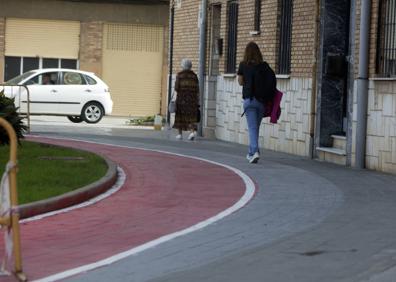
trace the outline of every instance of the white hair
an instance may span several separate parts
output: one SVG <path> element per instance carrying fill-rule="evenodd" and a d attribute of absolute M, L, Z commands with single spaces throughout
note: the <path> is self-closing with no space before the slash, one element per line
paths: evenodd
<path fill-rule="evenodd" d="M 191 60 L 184 58 L 183 60 L 182 58 L 181 65 L 182 69 L 185 70 L 190 70 L 192 68 L 192 64 Z"/>

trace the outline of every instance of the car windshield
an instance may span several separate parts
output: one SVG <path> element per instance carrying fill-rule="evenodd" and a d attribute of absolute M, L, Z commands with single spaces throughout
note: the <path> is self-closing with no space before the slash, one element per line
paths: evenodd
<path fill-rule="evenodd" d="M 4 84 L 8 85 L 16 85 L 18 84 L 25 79 L 35 73 L 35 71 L 29 71 L 25 73 L 24 73 L 9 80 Z"/>

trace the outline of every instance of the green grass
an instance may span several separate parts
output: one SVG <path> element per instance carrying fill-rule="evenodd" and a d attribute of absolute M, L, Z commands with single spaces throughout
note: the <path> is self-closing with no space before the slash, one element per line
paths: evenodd
<path fill-rule="evenodd" d="M 99 179 L 105 175 L 107 171 L 107 165 L 105 161 L 97 155 L 87 152 L 32 142 L 24 141 L 18 148 L 18 170 L 17 177 L 18 199 L 19 204 L 28 203 L 55 196 L 74 190 L 91 183 Z M 5 165 L 9 159 L 9 146 L 0 146 L 0 176 L 3 176 Z"/>

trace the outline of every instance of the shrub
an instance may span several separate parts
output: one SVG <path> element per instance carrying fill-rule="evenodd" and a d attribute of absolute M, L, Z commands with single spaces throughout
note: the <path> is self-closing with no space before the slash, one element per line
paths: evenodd
<path fill-rule="evenodd" d="M 14 129 L 17 137 L 18 141 L 22 138 L 27 129 L 27 126 L 23 124 L 22 119 L 19 115 L 16 108 L 14 103 L 14 99 L 9 98 L 4 95 L 3 90 L 0 93 L 0 116 L 9 122 Z M 7 133 L 3 127 L 0 127 L 0 146 L 4 145 L 9 143 L 9 138 Z"/>

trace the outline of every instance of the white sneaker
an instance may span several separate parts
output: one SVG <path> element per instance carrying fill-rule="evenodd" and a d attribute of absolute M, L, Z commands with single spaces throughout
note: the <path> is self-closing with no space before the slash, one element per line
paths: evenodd
<path fill-rule="evenodd" d="M 188 140 L 192 140 L 190 141 L 194 140 L 196 135 L 195 132 L 191 132 L 188 137 Z"/>
<path fill-rule="evenodd" d="M 250 164 L 251 163 L 257 163 L 260 157 L 259 153 L 257 151 L 253 156 L 249 156 L 248 154 L 247 158 Z"/>
<path fill-rule="evenodd" d="M 182 140 L 182 135 L 180 134 L 179 133 L 176 137 L 177 140 Z"/>

